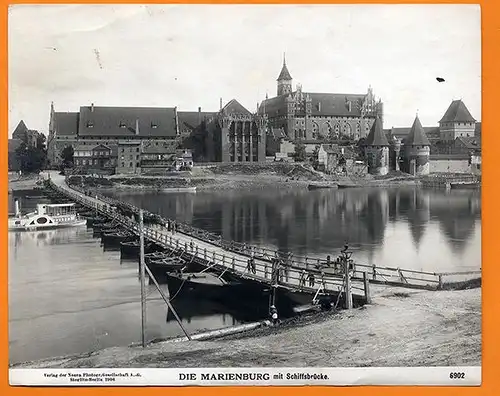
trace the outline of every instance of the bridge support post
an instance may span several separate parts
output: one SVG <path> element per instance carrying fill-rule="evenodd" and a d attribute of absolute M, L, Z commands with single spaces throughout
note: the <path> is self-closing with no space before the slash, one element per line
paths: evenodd
<path fill-rule="evenodd" d="M 142 321 L 141 336 L 142 346 L 145 347 L 146 345 L 146 296 L 145 273 L 145 268 L 144 245 L 144 232 L 143 215 L 143 211 L 140 209 L 139 216 L 140 245 L 140 270 L 141 292 L 141 315 Z"/>
<path fill-rule="evenodd" d="M 363 279 L 364 287 L 365 299 L 367 304 L 371 304 L 372 301 L 371 298 L 370 288 L 368 276 L 367 272 L 363 272 Z"/>
<path fill-rule="evenodd" d="M 352 253 L 347 251 L 347 244 L 342 251 L 342 260 L 344 265 L 345 283 L 345 309 L 352 309 L 353 305 L 351 285 L 351 281 L 349 271 L 349 264 L 350 258 Z"/>

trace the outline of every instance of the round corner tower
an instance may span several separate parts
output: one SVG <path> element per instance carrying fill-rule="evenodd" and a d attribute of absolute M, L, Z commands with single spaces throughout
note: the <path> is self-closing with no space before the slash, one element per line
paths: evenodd
<path fill-rule="evenodd" d="M 427 137 L 418 117 L 417 115 L 413 124 L 409 134 L 404 143 L 404 163 L 406 172 L 415 175 L 426 175 L 430 173 L 430 167 L 429 163 L 430 149 L 431 144 Z"/>
<path fill-rule="evenodd" d="M 364 147 L 364 152 L 368 167 L 368 172 L 373 175 L 386 175 L 389 171 L 389 143 L 382 129 L 382 123 L 379 117 L 377 117 L 366 139 Z"/>

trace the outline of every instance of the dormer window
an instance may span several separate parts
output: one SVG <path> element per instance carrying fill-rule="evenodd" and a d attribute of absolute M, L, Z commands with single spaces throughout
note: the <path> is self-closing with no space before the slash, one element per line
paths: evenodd
<path fill-rule="evenodd" d="M 155 129 L 159 127 L 158 126 L 156 123 L 151 123 L 151 128 Z"/>
<path fill-rule="evenodd" d="M 94 123 L 90 121 L 88 122 L 87 123 L 87 128 L 93 128 L 94 127 Z"/>
<path fill-rule="evenodd" d="M 120 122 L 120 126 L 119 124 L 120 128 L 126 128 L 127 127 L 125 123 L 124 122 Z"/>

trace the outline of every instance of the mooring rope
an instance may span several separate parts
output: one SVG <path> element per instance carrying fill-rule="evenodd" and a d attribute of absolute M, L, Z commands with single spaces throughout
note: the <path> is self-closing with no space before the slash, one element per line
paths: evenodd
<path fill-rule="evenodd" d="M 183 279 L 183 281 L 180 286 L 176 293 L 175 293 L 173 297 L 170 298 L 170 302 L 171 301 L 178 295 L 186 281 L 186 279 Z M 194 255 L 192 255 L 191 258 L 191 260 L 183 267 L 181 271 L 185 268 L 190 264 L 191 264 L 194 258 Z M 179 258 L 181 258 L 180 255 Z"/>

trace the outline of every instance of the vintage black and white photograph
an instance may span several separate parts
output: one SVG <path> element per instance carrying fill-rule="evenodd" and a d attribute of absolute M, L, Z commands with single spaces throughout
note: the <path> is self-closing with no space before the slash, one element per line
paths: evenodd
<path fill-rule="evenodd" d="M 12 384 L 83 385 L 268 384 L 272 385 L 373 383 L 410 384 L 480 384 L 482 348 L 481 325 L 481 25 L 479 5 L 67 5 L 16 5 L 9 8 L 8 274 L 9 302 L 9 364 Z M 171 369 L 167 377 L 148 377 L 148 369 Z M 412 376 L 394 368 L 432 368 Z M 71 369 L 114 369 L 85 373 Z M 389 368 L 383 372 L 370 372 L 370 368 Z"/>

